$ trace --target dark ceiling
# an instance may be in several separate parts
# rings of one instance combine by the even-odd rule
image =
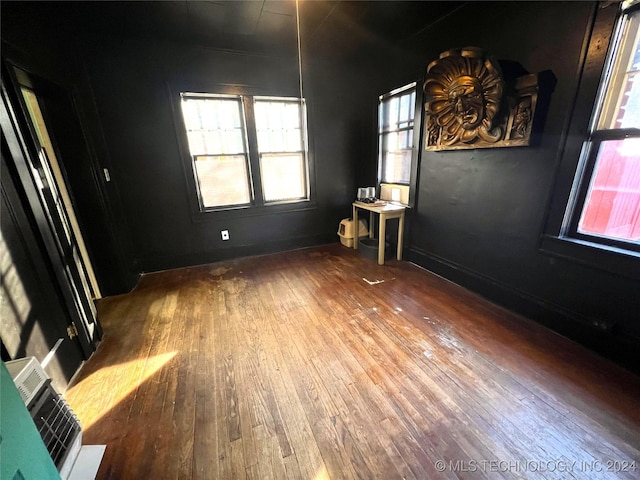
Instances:
[[[30,2],[32,12],[63,19],[61,27],[73,31],[83,30],[96,36],[139,37],[169,40],[233,50],[289,54],[296,50],[296,0],[246,0],[242,1],[160,1]],[[392,44],[403,42],[459,7],[465,2],[408,1],[335,1],[299,0],[301,38],[304,48],[317,52],[337,52],[343,56],[357,49],[360,42],[371,41]],[[3,2],[3,28],[7,13],[12,11],[11,2]]]

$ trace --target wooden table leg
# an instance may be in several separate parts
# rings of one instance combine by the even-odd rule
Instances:
[[[353,204],[353,212],[354,232],[353,247],[356,251],[358,249],[359,237],[359,228],[358,215],[358,211],[357,207]]]
[[[385,242],[386,230],[386,216],[383,212],[379,216],[379,231],[378,254],[378,264],[383,266],[385,258]]]
[[[403,211],[401,215],[399,218],[398,235],[397,234],[398,239],[397,252],[397,260],[402,261],[403,244],[404,224],[405,218],[405,214]]]
[[[369,238],[374,238],[374,221],[375,217],[374,216],[374,212],[371,212],[370,210],[369,217]]]

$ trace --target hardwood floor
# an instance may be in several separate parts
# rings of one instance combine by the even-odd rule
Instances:
[[[539,325],[497,307],[467,291],[409,263],[392,261],[383,267],[337,244],[146,275],[131,294],[104,299],[97,306],[106,337],[65,395],[84,426],[84,443],[108,445],[98,477],[105,479],[291,479],[580,478],[640,478],[640,379]]]

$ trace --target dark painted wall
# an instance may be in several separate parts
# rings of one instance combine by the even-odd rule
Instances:
[[[111,168],[109,153],[105,145],[103,133],[94,103],[94,96],[85,68],[80,47],[84,42],[69,18],[55,3],[17,2],[4,2],[2,6],[2,60],[23,69],[32,76],[54,146],[58,150],[56,155],[66,176],[78,219],[103,296],[126,292],[135,286],[139,273],[139,268],[131,250],[128,232],[125,223],[117,185],[105,182],[102,172],[103,168]],[[9,78],[2,78],[8,89],[14,88]]]
[[[592,2],[470,2],[453,14],[428,29],[403,51],[392,51],[388,57],[378,55],[379,60],[391,66],[379,72],[394,79],[403,71],[408,80],[446,49],[470,45],[484,48],[501,60],[518,62],[530,72],[552,71],[557,80],[540,143],[536,146],[421,153],[417,206],[412,213],[409,246],[411,260],[582,342],[634,368],[638,368],[637,348],[640,342],[640,282],[542,253],[539,244],[566,124],[571,114],[571,103],[575,93],[582,45],[594,6]]]
[[[304,87],[309,109],[309,131],[315,168],[315,200],[308,210],[254,216],[214,215],[206,222],[192,221],[183,162],[171,108],[172,98],[168,87],[190,89],[192,85],[250,85],[273,95],[297,95],[296,63],[290,52],[248,55],[167,41],[117,36],[84,38],[75,42],[95,100],[96,131],[104,133],[104,150],[97,149],[100,160],[108,161],[125,211],[121,233],[133,245],[131,265],[139,259],[141,271],[149,271],[334,241],[339,219],[349,216],[356,186],[373,184],[376,177],[376,105],[378,95],[422,77],[428,64],[446,49],[470,45],[484,48],[500,60],[517,62],[532,73],[551,69],[557,80],[539,145],[529,147],[422,153],[416,207],[410,214],[409,259],[630,365],[636,361],[633,349],[639,346],[640,287],[639,282],[541,253],[539,241],[577,80],[577,73],[583,41],[594,2],[467,2],[441,19],[424,18],[424,28],[395,46],[374,32],[343,26],[352,35],[342,43],[317,41],[304,60]],[[229,228],[232,240],[223,244],[218,231]],[[57,49],[52,39],[47,49]],[[89,104],[85,90],[83,104]],[[609,325],[607,332],[597,325]]]
[[[179,91],[223,93],[249,90],[262,95],[295,96],[299,93],[296,57],[255,55],[139,39],[128,39],[99,44],[91,53],[90,72],[100,116],[113,163],[113,177],[120,189],[137,258],[141,261],[142,271],[151,271],[321,243],[328,241],[328,224],[324,222],[326,189],[332,187],[323,172],[333,172],[332,177],[345,159],[316,153],[313,147],[323,141],[319,136],[314,101],[309,101],[309,126],[312,150],[319,179],[314,187],[317,200],[299,211],[259,214],[246,210],[206,214],[205,218],[192,219],[186,174],[190,175],[186,152],[180,149],[179,135],[183,135],[177,102]],[[219,232],[224,229],[230,230],[230,240],[223,242]]]
[[[293,37],[290,48],[252,54],[199,46],[182,39],[162,39],[154,32],[126,32],[94,17],[85,21],[83,15],[92,11],[91,4],[62,3],[54,5],[43,3],[10,3],[3,13],[3,55],[23,67],[74,91],[76,103],[85,114],[81,119],[95,160],[99,192],[88,192],[86,187],[77,198],[98,205],[102,202],[115,211],[111,222],[115,242],[125,245],[121,252],[109,244],[109,236],[94,236],[89,246],[106,260],[95,265],[99,277],[106,274],[116,285],[105,290],[107,294],[121,293],[133,287],[127,273],[151,271],[337,241],[336,233],[340,220],[348,215],[356,186],[355,165],[375,155],[375,138],[366,128],[376,115],[375,95],[363,95],[359,68],[328,55],[316,61],[303,56],[304,93],[308,106],[310,154],[313,160],[312,202],[290,211],[246,212],[221,212],[194,219],[184,165],[186,159],[178,137],[182,132],[173,111],[178,91],[226,92],[247,89],[262,95],[298,95],[298,69]],[[87,222],[88,228],[100,233],[104,229],[96,218]],[[113,182],[106,183],[101,176],[101,168],[109,168]],[[223,243],[219,235],[222,228],[230,231],[230,240]],[[123,262],[127,271],[119,274],[114,267]],[[114,8],[130,8],[128,3],[119,3]],[[99,268],[112,260],[112,268]],[[363,123],[363,109],[369,110]]]

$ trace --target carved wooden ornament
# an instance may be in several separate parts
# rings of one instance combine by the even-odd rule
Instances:
[[[443,52],[438,59],[429,64],[424,85],[426,117],[425,149],[430,150],[450,150],[529,145],[538,92],[538,76],[534,74],[524,75],[509,83],[505,82],[500,64],[478,47],[466,47],[461,49],[454,49]]]

